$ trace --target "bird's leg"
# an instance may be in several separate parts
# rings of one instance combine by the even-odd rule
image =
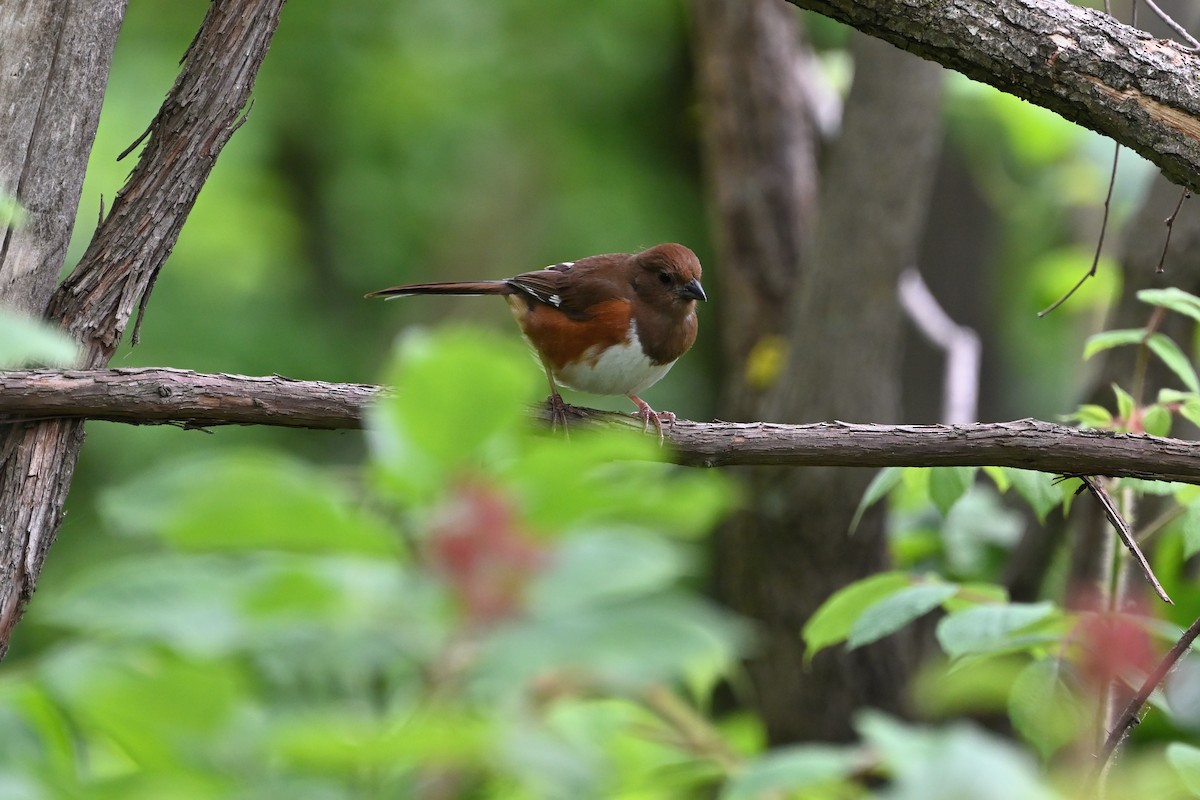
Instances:
[[[655,426],[661,446],[664,442],[663,424],[672,425],[676,422],[676,415],[670,411],[656,412],[644,401],[635,395],[629,393],[628,397],[638,406],[637,416],[643,421],[644,432],[649,432],[651,423]]]
[[[565,402],[558,391],[552,373],[548,367],[544,367],[551,393],[547,401],[551,414],[552,430],[556,430],[561,425],[565,436],[569,439],[569,433],[567,423],[567,417],[569,413],[579,413]]]

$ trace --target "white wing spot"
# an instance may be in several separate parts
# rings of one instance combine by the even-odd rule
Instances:
[[[556,307],[561,306],[562,299],[558,294],[552,294],[547,298],[549,303]]]

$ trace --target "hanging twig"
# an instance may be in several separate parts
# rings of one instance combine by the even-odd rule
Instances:
[[[1069,291],[1049,306],[1038,313],[1040,319],[1056,309],[1064,303],[1090,278],[1096,274],[1098,263],[1102,250],[1109,219],[1112,196],[1114,190],[1121,148],[1119,144],[1115,146],[1109,183],[1103,207],[1102,220],[1095,251],[1090,268]]]
[[[1144,555],[1137,544],[1132,531],[1120,513],[1112,499],[1097,478],[1090,476],[1080,476],[1083,483],[1101,504],[1107,517],[1126,547],[1138,563],[1144,575],[1159,597],[1168,604],[1174,605],[1158,580]]]
[[[1164,221],[1167,229],[1162,252],[1158,263],[1155,272],[1159,274],[1164,273],[1164,265],[1174,224],[1184,201],[1191,196],[1190,190],[1184,189],[1173,211]]]

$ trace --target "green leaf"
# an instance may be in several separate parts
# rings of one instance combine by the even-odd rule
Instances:
[[[1173,742],[1166,747],[1167,760],[1180,778],[1188,790],[1194,796],[1200,797],[1200,748],[1181,742]]]
[[[1169,435],[1172,422],[1172,417],[1169,411],[1161,405],[1155,404],[1145,409],[1143,413],[1142,424],[1146,433],[1154,436],[1165,437]]]
[[[1147,334],[1145,327],[1137,329],[1125,329],[1100,332],[1088,338],[1085,344],[1083,357],[1085,361],[1099,352],[1116,347],[1134,344],[1140,344]]]
[[[1176,343],[1166,335],[1162,333],[1154,333],[1147,342],[1149,349],[1162,360],[1165,365],[1172,371],[1191,392],[1200,392],[1200,381],[1190,360],[1180,349]]]
[[[1031,507],[1040,522],[1044,522],[1047,514],[1061,502],[1063,497],[1061,489],[1054,482],[1054,476],[1038,471],[1013,468],[1003,468],[1017,492]]]
[[[1200,399],[1200,395],[1192,392],[1186,392],[1175,389],[1163,388],[1159,390],[1157,397],[1157,402],[1161,404],[1182,403],[1191,400]]]
[[[482,643],[476,666],[478,688],[484,697],[509,697],[536,678],[560,670],[577,670],[585,664],[589,681],[635,690],[657,682],[680,680],[697,672],[726,672],[734,663],[746,631],[728,613],[696,597],[675,592],[639,596],[620,601],[562,609],[540,609],[536,616],[508,625]]]
[[[905,469],[901,467],[888,467],[882,469],[875,475],[862,496],[849,527],[849,532],[853,534],[866,510],[885,496],[902,481]]]
[[[1186,400],[1180,408],[1180,413],[1185,419],[1200,427],[1200,398]]]
[[[218,457],[206,457],[182,460],[101,495],[101,510],[115,528],[126,532],[161,537],[177,548],[198,551],[242,550],[249,551],[268,549],[297,552],[396,554],[400,549],[400,537],[349,497],[349,490],[327,474],[288,457],[262,452],[241,452]]]
[[[945,652],[954,659],[968,654],[986,652],[1004,647],[1014,635],[1054,614],[1056,609],[1052,602],[1043,602],[1034,604],[1016,603],[997,605],[980,605],[945,617],[937,624],[936,635],[939,643]]]
[[[981,469],[995,484],[997,490],[1002,494],[1006,493],[1011,487],[1011,481],[1008,476],[1002,468],[994,466],[984,466]]]
[[[1174,496],[1182,490],[1188,487],[1188,485],[1174,482],[1126,477],[1120,479],[1119,484],[1120,488],[1128,488],[1140,494],[1165,497]]]
[[[994,657],[979,660],[967,669],[949,668],[944,664],[930,664],[918,672],[910,685],[915,711],[920,718],[944,718],[978,714],[989,711],[1004,713],[1008,706],[1012,686],[1017,676],[1026,665],[1026,659],[1018,657]]]
[[[669,540],[621,530],[602,530],[590,533],[581,533],[564,539],[556,550],[552,565],[536,578],[531,588],[529,601],[532,612],[546,614],[568,612],[666,590],[688,571],[689,565],[682,550]]]
[[[950,613],[954,613],[980,605],[1007,603],[1009,598],[1007,588],[996,584],[980,582],[958,583],[958,593],[944,604],[944,608]]]
[[[966,493],[973,483],[977,471],[977,467],[932,467],[930,471],[930,497],[943,516],[947,515],[956,502]]]
[[[21,229],[27,220],[27,213],[21,204],[13,197],[0,189],[0,228]]]
[[[189,744],[223,734],[248,692],[241,665],[229,659],[203,661],[186,659],[164,650],[138,650],[123,652],[97,646],[73,648],[58,652],[45,672],[53,692],[79,722],[79,728],[116,742],[131,761],[146,769],[180,768]]]
[[[78,359],[78,347],[65,333],[40,321],[34,320],[0,308],[0,370],[19,368],[30,364],[64,367],[74,366]]]
[[[796,745],[775,749],[744,764],[726,785],[720,796],[721,800],[758,800],[765,797],[782,796],[805,789],[847,778],[858,768],[861,758],[854,750],[828,745]]]
[[[1103,406],[1092,404],[1082,404],[1070,418],[1079,422],[1084,428],[1106,428],[1112,426],[1113,418],[1111,412]]]
[[[855,725],[870,748],[882,761],[883,773],[889,776],[888,797],[927,800],[944,800],[966,798],[973,800],[1052,800],[1061,797],[1043,783],[1037,766],[1028,754],[1007,740],[986,732],[971,724],[961,723],[935,728],[902,723],[877,712],[862,712],[856,716]]]
[[[1113,383],[1112,387],[1117,400],[1118,412],[1118,416],[1126,425],[1133,417],[1136,407],[1136,403],[1131,395],[1119,386]]]
[[[1054,658],[1042,658],[1031,663],[1018,675],[1012,686],[1008,706],[1009,715],[1016,730],[1046,759],[1063,746],[1077,739],[1082,731],[1085,721],[1084,711],[1080,703],[1063,680],[1061,660]]]
[[[439,490],[457,473],[477,464],[482,454],[509,449],[499,444],[530,424],[527,405],[535,399],[541,371],[515,341],[468,328],[433,332],[412,331],[403,338],[386,382],[394,388],[368,412],[369,441],[374,459],[392,490],[426,496]]]
[[[390,768],[398,764],[449,764],[482,765],[495,737],[490,719],[449,707],[426,708],[381,718],[375,711],[359,710],[348,704],[343,709],[299,715],[276,721],[265,745],[275,758],[294,769],[361,775],[364,770]]]
[[[957,593],[959,586],[951,583],[923,583],[908,587],[879,600],[866,609],[853,625],[847,638],[847,646],[852,649],[871,643],[894,632],[939,606]]]
[[[1180,521],[1180,528],[1183,540],[1185,558],[1190,558],[1200,552],[1200,503],[1192,503],[1187,506]]]
[[[877,574],[845,586],[829,597],[806,622],[801,632],[806,645],[805,659],[810,659],[820,650],[845,640],[856,622],[865,610],[879,601],[911,585],[913,579],[906,573],[893,571]]]
[[[1180,289],[1173,287],[1162,289],[1147,289],[1137,292],[1137,298],[1141,301],[1153,305],[1160,306],[1200,321],[1200,298]]]

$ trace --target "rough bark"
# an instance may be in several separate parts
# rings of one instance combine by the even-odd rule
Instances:
[[[170,368],[125,368],[109,370],[81,370],[61,371],[39,370],[0,372],[0,415],[19,415],[25,418],[70,417],[124,422],[132,424],[173,424],[185,427],[208,427],[222,425],[261,425],[321,429],[361,428],[362,414],[380,390],[378,386],[294,380],[275,375],[259,377],[224,374],[205,374]]]
[[[93,238],[79,265],[53,296],[47,316],[67,330],[82,345],[84,366],[99,367],[108,362],[135,310],[143,309],[154,281],[221,150],[238,126],[285,0],[215,0],[184,58],[182,72],[149,128],[143,154]],[[83,438],[82,422],[71,418],[12,426],[0,452],[0,656],[6,651],[13,628],[31,594],[61,518],[64,503]]]
[[[49,300],[65,258],[76,216],[87,161],[93,142],[114,47],[127,0],[95,0],[71,3],[60,0],[15,0],[0,4],[0,162],[0,192],[19,201],[25,212],[24,224],[10,228],[0,226],[0,306],[40,318]]]
[[[1158,39],[1099,11],[1060,0],[824,0],[788,0],[795,5],[834,18],[861,31],[1052,111],[1124,144],[1157,165],[1171,181],[1200,192],[1200,86],[1194,78],[1200,70],[1200,56],[1171,41]]]
[[[890,425],[829,422],[802,425],[679,421],[665,430],[665,436],[679,462],[696,466],[841,466],[864,467],[911,466],[1008,466],[1066,475],[1103,475],[1200,483],[1200,442],[1074,428],[1028,419],[1002,423],[959,425]],[[277,376],[256,377],[160,368],[126,368],[122,369],[62,371],[40,370],[0,372],[0,414],[16,417],[66,417],[143,424],[174,424],[189,428],[235,424],[327,429],[361,428],[366,409],[385,387],[293,380]],[[584,409],[592,423],[641,426],[632,415]]]

